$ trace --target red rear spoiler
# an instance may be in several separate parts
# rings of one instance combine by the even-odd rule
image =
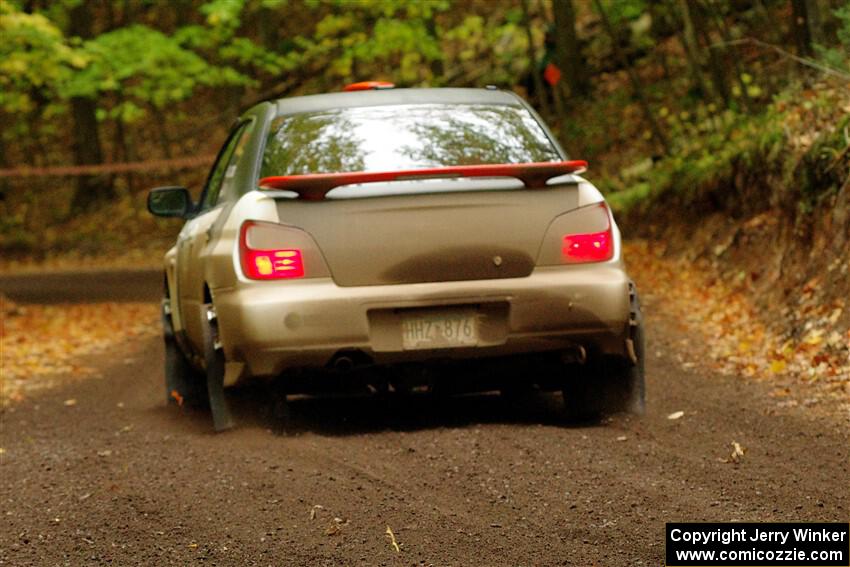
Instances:
[[[572,161],[506,164],[496,164],[453,166],[381,172],[355,172],[314,174],[264,177],[259,183],[261,189],[279,189],[297,192],[301,199],[315,201],[322,200],[328,192],[335,188],[346,185],[421,179],[492,177],[509,177],[519,179],[528,188],[544,188],[549,180],[563,175],[582,172],[587,168],[587,162],[583,160]]]

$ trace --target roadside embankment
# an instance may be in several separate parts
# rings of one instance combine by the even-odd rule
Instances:
[[[665,290],[664,302],[676,303],[686,299],[680,315],[705,332],[711,356],[729,370],[755,376],[772,376],[787,384],[816,383],[824,385],[820,392],[850,405],[850,174],[850,95],[846,88],[820,85],[779,98],[764,114],[743,123],[730,122],[720,135],[703,137],[704,146],[685,147],[681,155],[662,159],[627,189],[612,197],[626,236],[644,238],[635,267],[651,285]],[[654,264],[651,271],[640,265],[655,256],[668,261]],[[805,397],[798,403],[819,403],[819,395]]]

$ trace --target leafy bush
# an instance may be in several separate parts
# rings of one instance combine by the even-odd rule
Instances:
[[[686,203],[693,201],[709,192],[728,192],[734,189],[736,172],[745,171],[753,178],[762,180],[762,189],[769,192],[767,177],[773,176],[779,179],[784,195],[774,195],[776,199],[796,202],[800,212],[807,214],[819,203],[837,189],[839,180],[846,173],[839,168],[838,160],[843,157],[850,142],[847,131],[850,118],[843,109],[850,107],[850,97],[840,88],[819,87],[815,90],[796,84],[776,96],[773,102],[760,113],[753,115],[728,111],[691,122],[679,120],[670,124],[677,151],[671,156],[660,160],[636,179],[624,179],[620,176],[608,176],[599,184],[610,193],[609,199],[614,208],[621,212],[646,210],[662,197],[672,195]]]

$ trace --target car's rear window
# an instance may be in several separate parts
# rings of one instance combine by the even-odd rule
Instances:
[[[560,157],[546,134],[531,114],[521,106],[464,104],[409,104],[401,105],[347,108],[280,116],[273,121],[263,157],[261,176],[362,171],[384,171],[458,165],[558,161]]]

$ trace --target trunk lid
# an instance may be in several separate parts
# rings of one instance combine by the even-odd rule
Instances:
[[[417,182],[416,188],[430,182],[427,193],[414,194],[394,192],[381,197],[374,187],[357,186],[338,190],[348,195],[371,195],[365,198],[330,198],[320,202],[278,197],[277,206],[280,222],[303,229],[311,235],[319,246],[336,283],[341,286],[356,286],[524,277],[531,273],[548,227],[555,217],[578,207],[578,189],[575,183],[535,189],[480,190],[482,180]],[[489,179],[489,188],[505,189]]]

